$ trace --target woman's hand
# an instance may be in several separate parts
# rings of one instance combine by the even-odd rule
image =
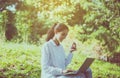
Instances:
[[[61,72],[64,74],[70,72],[74,72],[74,70],[68,69],[64,70]]]
[[[76,43],[74,41],[70,49],[70,52],[76,51]]]

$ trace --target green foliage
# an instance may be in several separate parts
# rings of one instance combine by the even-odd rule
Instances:
[[[1,62],[0,67],[0,77],[3,78],[39,78],[40,76],[40,47],[35,46],[35,45],[19,44],[8,43],[6,44],[7,43],[4,43],[0,44],[0,60],[1,58],[0,64]],[[5,46],[2,46],[3,45]]]
[[[1,43],[0,46],[0,59],[3,61],[0,61],[0,78],[14,78],[39,78],[40,76],[40,63],[39,65],[40,57],[39,48],[38,46],[30,45],[32,46],[28,45],[30,43],[41,44],[45,42],[45,39],[46,35],[42,35],[47,32],[48,28],[56,22],[61,22],[65,23],[69,26],[70,30],[69,34],[69,38],[66,44],[68,47],[68,43],[73,41],[73,40],[78,42],[78,44],[80,40],[81,42],[78,46],[79,50],[78,51],[86,55],[90,55],[95,54],[94,48],[98,48],[102,49],[102,53],[109,53],[109,54],[113,53],[120,52],[120,26],[119,28],[120,22],[120,8],[120,4],[119,0],[48,0],[34,0],[36,1],[28,0],[0,0],[0,42],[4,41],[5,39],[5,32],[9,24],[17,28],[18,35],[13,35],[17,37],[13,40],[20,42],[27,42],[27,44]],[[120,78],[119,72],[120,68],[118,66],[100,61],[96,60],[94,64],[92,65],[93,73],[94,78]],[[79,64],[81,64],[85,57],[85,56],[77,54],[76,54],[70,67],[77,68],[79,67]],[[110,70],[114,70],[115,71],[110,71]],[[103,68],[99,67],[103,66]]]
[[[9,43],[1,43],[0,46],[0,57],[1,61],[0,62],[0,77],[3,78],[40,78],[41,69],[40,64],[40,60],[41,54],[40,52],[41,46],[29,45],[24,43],[20,44],[8,42]],[[93,78],[118,78],[120,77],[119,70],[120,72],[120,67],[114,64],[112,64],[98,60],[96,59],[91,66],[91,68],[93,72]],[[77,50],[74,54],[74,56],[72,62],[68,67],[69,68],[74,69],[78,69],[81,64],[82,66],[82,64],[84,61],[86,57],[87,56],[85,56],[79,52],[80,49],[78,47],[78,52]],[[5,46],[2,46],[3,45]]]
[[[30,27],[32,23],[31,20],[27,20],[29,19],[29,17],[28,15],[30,15],[28,11],[22,11],[24,12],[18,11],[16,14],[16,26],[18,30],[19,35],[17,36],[21,36],[24,42],[28,41],[28,37],[30,32]],[[27,16],[28,16],[28,18],[26,18]]]
[[[84,8],[88,11],[84,18],[84,23],[81,28],[82,28],[83,32],[79,34],[83,34],[83,36],[82,36],[85,41],[88,39],[96,38],[97,39],[101,41],[104,47],[105,45],[106,47],[107,52],[113,52],[111,53],[120,52],[120,49],[119,52],[117,48],[119,47],[120,43],[120,33],[118,32],[120,29],[119,24],[120,26],[120,17],[119,19],[120,15],[120,9],[119,7],[120,3],[119,1],[115,1],[109,0],[110,1],[93,0],[95,1],[90,1],[85,4],[87,5],[83,4],[80,5],[83,5],[83,9]]]
[[[0,12],[0,38],[3,40],[5,40],[5,34],[4,36],[5,32],[5,27],[8,20],[6,19],[8,18],[7,15],[7,11],[5,10],[2,12]]]

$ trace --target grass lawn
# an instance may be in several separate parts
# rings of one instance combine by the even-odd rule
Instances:
[[[0,78],[40,78],[41,67],[40,66],[40,61],[41,51],[40,53],[41,46],[37,47],[39,46],[31,45],[22,44],[6,43],[1,43],[0,46]],[[93,78],[120,78],[120,67],[114,64],[112,64],[98,60],[95,60],[91,66],[91,68],[93,72]],[[68,67],[69,68],[75,69],[80,68],[78,67],[82,64],[86,57],[83,55],[77,52],[73,54],[75,55],[74,56],[72,62]]]

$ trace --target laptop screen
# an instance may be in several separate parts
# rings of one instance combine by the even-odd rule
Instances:
[[[86,59],[82,65],[79,69],[78,72],[82,72],[81,73],[86,71],[90,66],[91,65],[95,58],[86,58]]]

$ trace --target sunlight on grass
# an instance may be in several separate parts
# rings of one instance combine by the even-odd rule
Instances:
[[[25,44],[9,43],[4,43],[4,46],[2,46],[3,44],[0,45],[0,60],[1,58],[0,65],[0,77],[19,78],[39,78],[40,76],[41,69],[40,64],[40,58],[41,54],[40,51],[41,46],[29,45]],[[120,78],[120,73],[119,75],[120,67],[115,64],[113,64],[102,61],[96,59],[91,66],[91,68],[93,72],[93,78]],[[82,54],[79,49],[76,51],[75,52],[71,63],[68,67],[68,68],[76,70],[80,67],[86,58],[87,56]],[[68,48],[65,47],[66,51]],[[67,51],[66,53],[68,53]]]

